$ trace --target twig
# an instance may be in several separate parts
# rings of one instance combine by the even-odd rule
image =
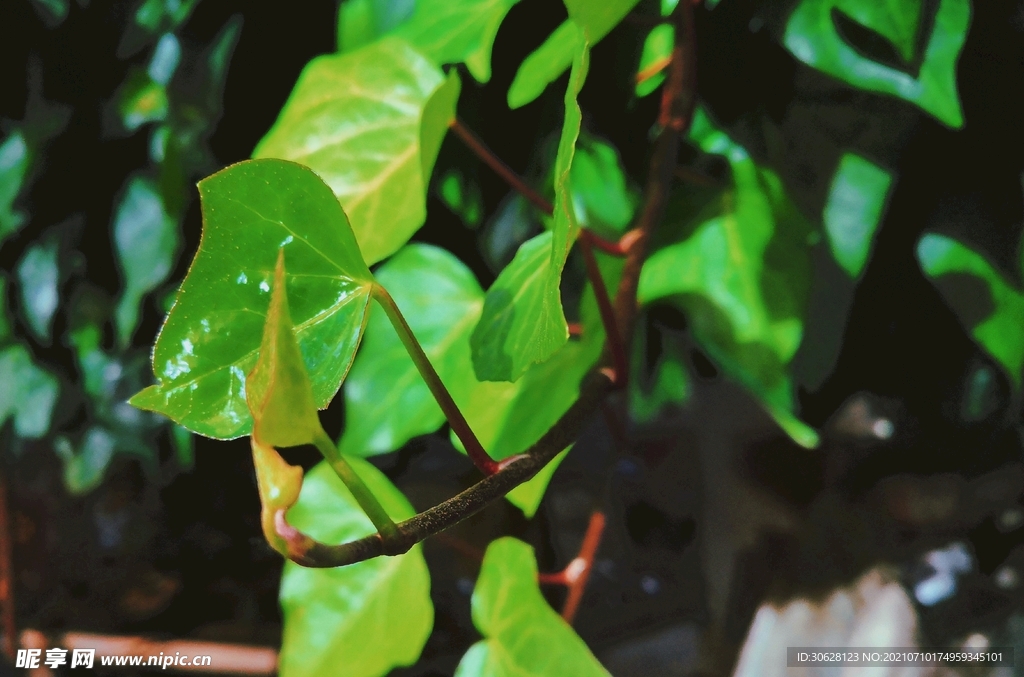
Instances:
[[[607,344],[611,353],[615,376],[614,381],[617,386],[622,386],[628,381],[628,363],[623,344],[623,340],[616,321],[615,312],[594,253],[589,232],[584,229],[579,241],[588,277],[594,292],[602,322],[605,329]]]
[[[13,660],[15,655],[17,633],[14,598],[14,580],[12,570],[12,550],[10,536],[10,523],[8,511],[7,486],[4,477],[0,475],[0,604],[2,611],[0,618],[2,625],[3,638],[2,649],[4,655]]]
[[[669,56],[656,61],[637,73],[635,81],[638,85],[650,79],[662,71],[671,64],[672,58],[673,57]]]
[[[552,574],[538,574],[538,581],[542,584],[556,584],[565,585],[568,589],[567,599],[563,607],[562,616],[566,622],[571,624],[577,611],[588,580],[601,539],[606,522],[605,515],[600,511],[596,511],[591,514],[589,523],[578,555],[566,567],[563,571]]]
[[[553,205],[541,195],[532,188],[516,173],[486,146],[482,140],[459,119],[455,118],[450,125],[450,129],[482,160],[487,164],[513,188],[549,216],[553,215]]]

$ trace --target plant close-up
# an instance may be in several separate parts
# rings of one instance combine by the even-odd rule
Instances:
[[[758,676],[847,674],[1024,676],[1024,2],[974,0],[324,0],[293,6],[213,0],[7,0],[0,24],[0,674],[148,674],[147,669],[293,677]]]

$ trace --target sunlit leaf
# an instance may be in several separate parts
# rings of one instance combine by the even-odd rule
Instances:
[[[636,191],[630,188],[617,150],[608,143],[590,137],[581,137],[571,167],[570,180],[575,214],[580,224],[589,228],[615,235],[624,233],[632,221],[639,197]]]
[[[338,673],[350,677],[379,677],[400,666],[413,664],[418,658],[433,626],[429,573],[419,544],[406,554],[395,557],[381,557],[335,569],[308,569],[287,561],[281,582],[280,600],[285,618],[279,668],[281,677],[317,677]],[[298,503],[286,514],[290,524],[324,543],[340,543],[376,532],[338,476],[323,462],[306,474]],[[378,469],[358,458],[349,458],[351,465],[394,520],[408,519],[416,513],[405,498]]]
[[[824,227],[834,258],[852,278],[857,278],[866,266],[876,230],[881,221],[882,215],[892,182],[892,175],[861,156],[847,152],[842,158],[833,180],[823,215]]]
[[[393,31],[411,17],[417,6],[416,0],[343,0],[339,6],[337,36],[338,52],[348,52],[360,48]]]
[[[63,478],[65,486],[72,495],[86,494],[97,487],[101,483],[114,455],[116,443],[114,436],[103,427],[96,426],[89,429],[76,450],[68,439],[63,437],[56,439],[54,450],[63,463]]]
[[[970,307],[966,307],[964,295],[949,294],[947,286],[939,285],[946,301],[960,317],[976,342],[1003,366],[1016,387],[1021,388],[1024,366],[1024,293],[1013,285],[981,255],[952,238],[937,234],[926,234],[917,245],[917,257],[926,275],[936,281],[941,281],[944,276],[955,274],[968,275],[983,281],[989,292],[992,310],[988,316],[970,326],[966,320],[976,316],[977,299],[970,298]]]
[[[115,310],[115,322],[120,345],[127,346],[137,325],[140,304],[144,296],[164,282],[172,269],[179,244],[178,223],[166,213],[157,186],[148,178],[136,177],[130,181],[114,218],[114,243],[124,277],[124,290]]]
[[[644,80],[636,82],[635,92],[638,97],[643,97],[655,91],[665,79],[664,71],[673,50],[675,40],[674,27],[670,24],[660,24],[651,30],[645,39],[638,68],[638,81],[642,75]]]
[[[298,499],[303,481],[302,467],[289,465],[272,446],[261,444],[254,436],[251,440],[251,446],[261,504],[261,526],[267,541],[276,551],[283,555],[288,556],[287,545],[283,538],[276,533],[276,515],[279,510],[288,510]]]
[[[342,209],[327,186],[312,171],[291,162],[267,159],[238,163],[199,183],[205,225],[199,250],[159,336],[152,356],[157,383],[131,398],[135,406],[160,412],[195,432],[212,437],[231,438],[249,433],[252,421],[245,400],[245,375],[255,366],[267,312],[275,261],[282,246],[288,263],[287,281],[292,318],[317,405],[323,408],[337,390],[349,368],[362,333],[372,281]]]
[[[254,421],[252,438],[263,445],[285,447],[312,444],[321,430],[312,388],[295,334],[288,303],[284,254],[281,249],[276,264],[270,302],[267,314],[257,363],[245,381],[247,403]]]
[[[508,92],[508,106],[515,109],[530,103],[540,95],[548,85],[562,75],[572,64],[577,52],[578,30],[584,31],[590,46],[597,44],[623,19],[639,0],[603,0],[597,3],[590,0],[564,0],[570,17],[548,37],[546,41],[523,61]]]
[[[57,243],[55,239],[45,243],[33,245],[24,255],[17,269],[23,307],[28,324],[37,337],[44,340],[49,338],[52,320],[58,305],[58,295],[59,273],[57,258]]]
[[[802,0],[791,16],[785,30],[784,43],[794,56],[809,65],[859,88],[900,97],[918,106],[950,127],[963,127],[963,116],[956,85],[956,64],[965,41],[971,13],[970,0],[940,0],[933,22],[922,21],[921,0]],[[905,63],[905,70],[871,60],[842,37],[836,24],[836,12],[889,40]],[[924,38],[924,50],[918,69],[915,52],[919,30],[931,25],[931,34]]]
[[[474,370],[478,379],[492,381],[516,381],[531,364],[546,360],[567,342],[568,330],[560,299],[560,280],[566,257],[579,232],[570,186],[570,174],[581,123],[581,113],[576,98],[586,78],[589,59],[589,45],[581,38],[578,43],[572,71],[565,96],[565,115],[554,168],[555,184],[554,219],[552,229],[523,244],[512,261],[499,275],[487,293],[481,318],[471,337]]]
[[[471,271],[447,251],[427,245],[411,244],[383,264],[376,274],[378,280],[391,294],[441,379],[457,401],[467,399],[475,383],[470,356],[469,337],[483,305],[483,292]],[[396,450],[413,437],[434,432],[445,422],[444,416],[383,311],[376,307],[371,314],[364,341],[344,388],[346,426],[338,447],[346,455],[367,456]]]
[[[20,437],[37,438],[45,434],[49,428],[53,409],[59,390],[58,380],[47,372],[35,365],[28,351],[22,345],[12,345],[0,351],[0,396],[0,426],[13,417],[15,431]]]
[[[434,161],[448,127],[454,117],[460,86],[456,71],[447,76],[402,39],[390,37],[352,52],[318,57],[306,66],[276,123],[258,145],[253,157],[275,157],[297,161],[312,168],[333,189],[349,218],[365,261],[370,265],[397,251],[424,222],[426,193]]]
[[[583,641],[550,606],[541,594],[537,582],[537,567],[532,547],[509,536],[492,542],[488,547],[472,597],[472,614],[474,625],[485,638],[472,646],[459,663],[454,677],[565,677],[609,676],[600,664]]]
[[[21,131],[15,130],[0,145],[0,243],[19,229],[26,222],[26,215],[13,207],[23,187],[31,160],[31,152]]]
[[[638,294],[642,303],[670,297],[687,312],[697,339],[728,374],[748,387],[793,439],[804,446],[816,446],[817,433],[796,419],[793,386],[787,368],[801,342],[806,299],[810,282],[809,226],[785,195],[780,179],[770,170],[757,166],[744,148],[716,129],[702,110],[697,111],[690,136],[705,152],[724,155],[732,170],[732,184],[713,211],[700,213],[691,234],[684,240],[657,251],[647,260],[641,273]]]

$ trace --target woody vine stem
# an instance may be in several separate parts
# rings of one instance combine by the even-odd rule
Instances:
[[[625,377],[624,364],[637,311],[637,287],[650,236],[663,217],[671,185],[676,174],[679,143],[690,123],[696,102],[695,40],[691,2],[680,2],[672,16],[680,39],[672,54],[660,106],[657,137],[654,141],[642,206],[633,230],[619,243],[600,242],[586,231],[580,238],[586,259],[591,246],[625,255],[624,271],[613,302],[605,291],[605,307],[601,312],[608,339],[601,361],[582,381],[579,398],[534,445],[522,454],[498,464],[488,457],[452,401],[446,408],[444,398],[451,399],[387,293],[375,288],[375,298],[381,303],[456,432],[467,448],[476,464],[486,476],[481,481],[457,495],[395,526],[394,531],[374,534],[339,545],[323,544],[287,525],[284,508],[274,515],[277,534],[287,542],[290,559],[303,566],[317,568],[328,568],[348,565],[383,555],[397,555],[407,552],[413,545],[460,522],[533,477],[560,452],[574,442],[591,415]],[[458,120],[451,129],[511,185],[541,209],[550,210],[549,204],[488,150],[484,144]],[[599,285],[592,279],[601,304]]]

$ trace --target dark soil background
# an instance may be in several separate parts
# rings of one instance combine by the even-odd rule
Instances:
[[[1020,606],[1020,595],[994,586],[992,576],[1024,540],[1024,532],[1002,527],[997,517],[1018,502],[1024,479],[990,495],[970,489],[949,518],[910,526],[884,515],[885,529],[860,540],[822,508],[827,496],[875,516],[874,486],[895,476],[911,502],[931,490],[917,481],[951,472],[966,482],[1021,475],[1020,402],[1001,373],[973,343],[914,261],[914,244],[924,230],[941,230],[979,247],[1019,285],[1024,163],[1024,4],[978,1],[957,75],[968,126],[956,133],[896,99],[859,92],[799,64],[778,43],[790,3],[723,0],[715,11],[696,10],[700,94],[718,120],[759,159],[775,167],[806,216],[820,215],[839,155],[853,149],[896,173],[896,184],[870,263],[858,287],[839,276],[824,247],[815,254],[818,289],[797,367],[804,418],[825,431],[825,450],[807,453],[791,445],[744,393],[724,382],[690,339],[683,316],[665,307],[646,314],[650,364],[670,345],[689,355],[697,385],[691,403],[644,429],[607,423],[624,418],[622,401],[609,402],[610,418],[597,417],[555,476],[543,507],[532,522],[502,502],[426,545],[437,621],[420,663],[395,675],[448,675],[477,636],[469,618],[469,598],[482,551],[495,536],[509,532],[534,544],[542,570],[558,570],[574,557],[592,509],[605,509],[609,525],[575,627],[616,675],[684,675],[695,664],[701,633],[718,623],[727,648],[740,641],[758,601],[770,593],[800,594],[847,582],[875,561],[902,565],[911,586],[919,553],[958,539],[968,543],[978,563],[952,600],[919,610],[928,639],[941,644],[974,629],[1001,629]],[[276,597],[281,561],[262,540],[248,442],[197,440],[193,469],[152,478],[134,461],[117,457],[101,487],[84,498],[71,498],[62,487],[60,462],[45,442],[1,456],[10,488],[18,627],[195,638],[278,646],[281,620]],[[135,5],[125,1],[93,0],[50,31],[25,0],[7,0],[0,9],[0,120],[24,116],[30,59],[41,64],[44,98],[74,107],[68,128],[51,144],[27,201],[31,223],[0,248],[0,267],[9,272],[31,242],[53,225],[74,217],[84,279],[113,295],[120,285],[109,235],[112,209],[125,176],[147,163],[147,134],[117,139],[103,133],[102,108],[138,58],[121,61],[115,50]],[[178,35],[205,45],[233,14],[244,20],[228,73],[221,120],[208,141],[220,166],[245,159],[274,120],[306,61],[334,49],[336,2],[283,3],[204,0]],[[534,154],[561,125],[563,81],[521,111],[508,112],[504,96],[520,61],[566,17],[560,2],[523,0],[511,11],[494,44],[494,79],[484,88],[465,77],[459,114],[511,167],[533,178],[542,175],[543,158]],[[635,184],[643,183],[658,96],[633,100],[631,78],[645,26],[629,19],[594,49],[589,80],[581,96],[586,129],[616,145]],[[723,582],[709,581],[700,554],[735,535],[708,531],[708,512],[737,485],[756,487],[766,514],[781,509],[810,525],[799,534],[765,535],[751,552],[736,546]],[[473,483],[476,474],[440,433],[374,460],[421,510]],[[427,223],[415,238],[448,247],[472,267],[486,287],[496,273],[481,252],[489,231],[470,232],[433,196]],[[892,441],[870,445],[837,431],[834,414],[857,393],[897,425]],[[436,168],[459,167],[478,182],[488,216],[500,207],[509,189],[452,137],[444,143]],[[175,279],[181,280],[199,240],[200,219],[194,188]],[[75,377],[72,351],[59,342],[31,346],[38,359]],[[158,331],[162,313],[151,299],[134,340],[141,356]],[[341,398],[322,416],[331,435],[343,429]],[[830,460],[841,459],[843,481],[827,485],[824,471]],[[980,369],[995,377],[985,393],[969,391]],[[729,589],[725,605],[709,602],[707,585]],[[983,415],[965,416],[971,397],[984,399]],[[295,450],[290,458],[312,466],[316,451]],[[807,553],[843,552],[833,567]],[[715,172],[686,149],[679,160]]]

